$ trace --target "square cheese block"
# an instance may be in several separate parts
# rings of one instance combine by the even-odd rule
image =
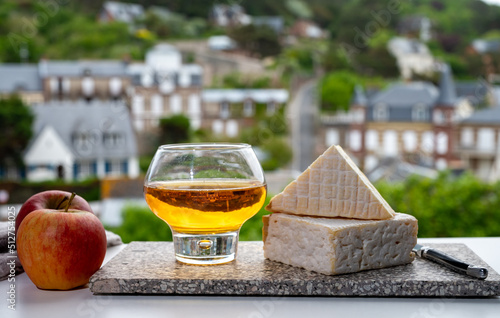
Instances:
[[[297,179],[293,181],[279,194],[273,197],[266,209],[272,212],[282,212],[292,214],[307,215],[325,217],[340,217],[362,219],[388,219],[392,217],[394,211],[377,190],[344,151],[341,147],[333,145],[329,148],[308,167]]]
[[[410,263],[414,258],[413,248],[417,242],[417,220],[411,215],[396,213],[393,218],[386,220],[362,220],[334,218],[305,217],[280,213],[274,213],[263,217],[264,225],[263,231],[264,251],[265,258],[329,275],[352,273],[365,270],[382,268]]]

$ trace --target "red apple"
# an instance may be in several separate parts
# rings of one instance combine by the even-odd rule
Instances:
[[[31,212],[27,215],[18,229],[17,242],[17,251],[20,262],[31,281],[40,289],[49,289],[66,290],[81,286],[88,283],[89,279],[101,266],[105,256],[107,246],[105,230],[99,219],[91,212],[72,209],[66,210],[42,209]]]
[[[58,190],[50,190],[48,191],[40,192],[30,197],[22,206],[16,218],[15,230],[16,234],[21,223],[28,214],[36,210],[45,209],[64,210],[67,206],[72,193]],[[80,196],[76,195],[70,204],[69,208],[86,211],[93,212],[88,202]]]

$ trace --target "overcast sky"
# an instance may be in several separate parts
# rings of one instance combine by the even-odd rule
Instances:
[[[482,0],[483,2],[491,4],[500,5],[500,0]]]

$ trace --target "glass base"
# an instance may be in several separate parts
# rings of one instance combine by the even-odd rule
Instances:
[[[233,261],[235,259],[237,247],[239,231],[228,232],[217,234],[190,234],[180,233],[173,231],[173,239],[176,259],[181,262],[194,265],[214,265],[226,263]]]

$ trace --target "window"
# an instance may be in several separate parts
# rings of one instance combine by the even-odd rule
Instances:
[[[427,131],[422,134],[421,147],[421,148],[424,152],[431,153],[434,151],[434,135],[432,131]]]
[[[220,104],[220,117],[224,119],[225,119],[229,118],[230,114],[229,105],[229,103],[225,101]]]
[[[74,177],[78,179],[84,179],[97,174],[97,167],[96,162],[84,161],[81,162],[77,163],[74,164]]]
[[[249,117],[253,116],[255,112],[253,102],[250,100],[245,100],[243,107],[243,113],[245,117]]]
[[[212,124],[212,130],[215,135],[221,135],[223,133],[224,127],[224,123],[220,120],[215,120]]]
[[[445,159],[441,158],[439,158],[436,162],[436,169],[439,170],[443,170],[447,168],[447,163]]]
[[[415,131],[412,131],[408,130],[403,133],[403,144],[405,151],[409,152],[413,152],[416,151],[417,145],[417,136]]]
[[[132,113],[138,115],[143,113],[144,111],[144,97],[140,95],[136,95],[133,97],[132,104]]]
[[[119,160],[115,159],[111,160],[107,160],[105,163],[105,170],[107,175],[119,175],[126,172],[124,169],[126,165],[126,161]]]
[[[124,139],[122,134],[117,132],[104,132],[103,135],[103,143],[105,147],[110,148],[114,148],[119,147],[124,145]]]
[[[98,144],[99,140],[98,136],[94,132],[90,131],[81,131],[72,133],[72,140],[74,147],[79,154],[82,155],[88,154],[92,152]]]
[[[332,145],[338,145],[339,143],[339,133],[337,129],[331,128],[327,130],[325,138],[325,145],[328,147]]]
[[[161,116],[163,112],[163,100],[161,95],[153,95],[151,98],[151,110],[154,116]]]
[[[374,130],[368,130],[366,133],[366,149],[374,151],[378,149],[379,145],[378,138],[378,132]]]
[[[482,151],[490,152],[495,150],[495,141],[494,130],[491,128],[481,128],[479,129],[478,130],[478,149]]]
[[[118,77],[114,77],[110,79],[109,83],[109,87],[110,95],[115,98],[116,98],[121,94],[122,90],[122,84],[121,79],[117,78]]]
[[[427,121],[427,111],[425,105],[421,104],[418,104],[414,106],[412,110],[412,120],[415,121]]]
[[[375,104],[373,116],[375,121],[387,121],[388,119],[388,110],[386,105],[382,104],[377,104],[376,106]]]
[[[383,141],[383,146],[385,154],[385,155],[390,156],[397,156],[398,152],[398,139],[397,132],[393,130],[388,130],[384,132]]]
[[[182,111],[182,99],[180,95],[175,94],[170,97],[170,111],[175,114],[183,112]]]
[[[226,135],[229,137],[236,137],[238,133],[238,125],[237,121],[233,120],[229,120],[226,125]]]
[[[196,94],[192,94],[189,96],[188,105],[188,113],[193,116],[200,116],[201,112],[200,101],[200,97]]]
[[[474,146],[474,132],[472,128],[463,128],[461,132],[461,145],[464,147],[470,147]]]
[[[446,154],[448,151],[448,135],[444,132],[439,132],[436,136],[436,150],[438,154]]]
[[[84,77],[81,84],[82,86],[82,92],[85,97],[89,97],[88,98],[93,96],[95,91],[95,86],[94,79],[89,77]]]
[[[270,101],[269,103],[268,101],[267,108],[267,115],[273,115],[275,113],[276,109],[276,103],[274,101]]]
[[[354,151],[358,151],[361,150],[362,145],[361,138],[362,137],[360,131],[356,130],[352,130],[349,135],[349,143],[350,149]]]
[[[197,74],[191,74],[191,85],[194,86],[201,86],[202,84],[202,79],[201,75]]]

